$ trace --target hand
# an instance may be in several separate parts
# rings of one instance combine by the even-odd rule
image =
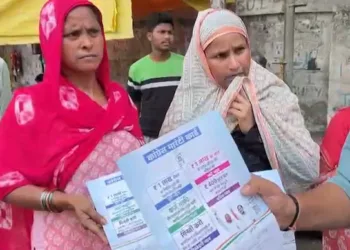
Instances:
[[[77,217],[85,229],[89,230],[99,237],[104,243],[109,244],[103,230],[102,226],[108,222],[104,219],[101,215],[97,213],[93,205],[90,200],[86,196],[82,195],[76,195],[64,194],[64,196],[58,192],[56,198],[56,202],[54,198],[55,207],[56,206],[65,210],[70,210],[74,211]]]
[[[241,131],[244,134],[248,133],[253,126],[255,125],[255,121],[251,104],[247,97],[246,96],[241,94],[242,93],[238,93],[236,98],[231,104],[231,106],[227,112],[234,116],[238,119],[238,124]]]
[[[251,179],[241,190],[243,195],[248,196],[260,195],[275,216],[279,224],[281,229],[285,229],[289,226],[293,219],[296,212],[296,207],[294,203],[291,198],[287,195],[274,183],[260,177],[253,175]]]

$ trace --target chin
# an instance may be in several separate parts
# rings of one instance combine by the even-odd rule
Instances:
[[[164,52],[167,52],[171,50],[171,48],[169,47],[163,47],[160,49]]]
[[[77,70],[81,72],[89,73],[92,72],[96,72],[98,70],[99,66],[99,64],[90,64],[86,65],[83,65],[79,67],[77,67]]]

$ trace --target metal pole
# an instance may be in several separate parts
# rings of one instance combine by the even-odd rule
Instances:
[[[226,0],[210,0],[211,6],[211,8],[220,9],[224,9],[226,4]]]
[[[284,60],[286,64],[285,67],[284,76],[284,80],[290,87],[293,83],[293,75],[294,65],[293,67],[294,59],[294,19],[295,15],[294,0],[285,0],[285,9],[284,36]]]
[[[284,65],[285,63],[284,72],[284,80],[290,87],[293,83],[294,63],[294,39],[295,17],[295,7],[307,6],[307,2],[304,0],[299,1],[297,0],[285,0],[285,15],[284,13],[285,18],[284,27]]]

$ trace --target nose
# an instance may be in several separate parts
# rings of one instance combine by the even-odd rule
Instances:
[[[229,70],[232,72],[237,72],[239,70],[240,66],[240,65],[235,55],[230,55],[229,60]]]
[[[164,36],[166,40],[169,40],[171,36],[172,35],[168,32],[165,32],[165,35]]]
[[[93,44],[92,38],[88,35],[83,35],[82,38],[82,46],[83,48],[88,50],[92,48]]]

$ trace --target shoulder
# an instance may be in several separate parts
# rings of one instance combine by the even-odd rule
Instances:
[[[142,73],[145,69],[149,63],[149,60],[148,55],[140,59],[131,65],[129,69],[129,77],[133,79],[132,80],[136,81],[140,78],[140,74],[142,74]]]
[[[42,110],[49,110],[52,105],[49,105],[53,102],[52,97],[52,93],[51,84],[42,82],[42,83],[32,85],[23,87],[21,87],[15,90],[13,94],[12,102],[15,106],[14,107],[22,106],[23,108],[26,104],[26,107],[30,109],[31,106],[35,107],[36,112],[37,111]]]
[[[172,53],[172,57],[174,61],[175,60],[182,62],[184,60],[184,56],[180,54],[174,53]]]
[[[146,64],[147,64],[149,60],[149,56],[147,55],[142,58],[133,63],[130,67],[130,70],[136,70],[141,67],[142,67]]]
[[[111,86],[112,91],[114,92],[116,91],[122,94],[123,95],[128,95],[128,93],[126,89],[125,85],[122,84],[118,82],[112,81]]]
[[[342,116],[342,117],[350,115],[350,107],[342,107],[344,108],[340,108],[336,113],[337,116]]]
[[[330,122],[329,127],[342,124],[345,125],[350,125],[350,107],[347,107],[339,109],[331,119]]]
[[[42,113],[37,109],[41,109],[45,105],[43,101],[39,101],[41,100],[40,95],[43,99],[45,95],[43,92],[40,92],[40,88],[34,85],[29,87],[22,87],[15,90],[12,98],[1,121],[1,130],[7,125],[11,124],[11,126],[26,129],[32,128],[35,124],[36,117],[38,113]]]
[[[34,98],[38,96],[39,96],[47,91],[48,91],[49,84],[48,83],[40,82],[42,83],[37,83],[32,85],[20,87],[15,90],[14,95],[14,96],[22,94],[27,94],[33,96]]]

